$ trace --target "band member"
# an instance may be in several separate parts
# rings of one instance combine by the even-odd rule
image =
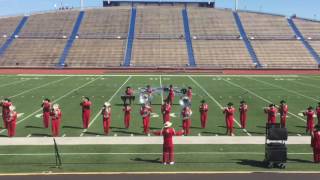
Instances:
[[[208,104],[204,101],[206,100],[202,100],[201,103],[203,103],[199,106],[200,118],[201,124],[201,128],[205,128],[206,126],[206,124],[208,116]]]
[[[246,127],[247,116],[248,106],[245,101],[241,100],[243,101],[240,101],[240,105],[239,109],[240,115],[240,120],[241,128],[243,129],[247,128]]]
[[[162,161],[164,165],[171,164],[169,165],[174,165],[174,151],[173,136],[180,136],[182,135],[184,131],[183,130],[179,131],[175,131],[175,129],[171,127],[172,125],[173,124],[169,121],[167,121],[164,125],[163,129],[160,131],[156,131],[152,132],[153,134],[163,136],[163,159]]]
[[[315,130],[312,132],[311,137],[311,146],[313,149],[314,162],[316,163],[320,163],[320,129],[318,125],[316,125]]]
[[[168,121],[170,121],[171,106],[168,100],[164,100],[164,104],[161,106],[161,110],[163,117],[163,121],[164,123]]]
[[[140,109],[140,113],[142,117],[143,121],[144,133],[147,134],[149,133],[150,123],[150,118],[152,110],[150,106],[145,104],[144,103]]]
[[[190,107],[189,106],[185,106],[182,110],[181,114],[182,118],[182,126],[184,131],[184,135],[189,135],[190,133],[191,119],[192,111]]]
[[[234,128],[233,130],[234,122],[234,118],[235,108],[233,107],[233,103],[230,102],[226,105],[228,106],[223,109],[223,112],[225,115],[226,126],[227,128],[226,134],[230,136],[234,136]]]
[[[319,102],[317,108],[316,106],[316,111],[318,122],[319,127],[320,125],[320,102]]]
[[[105,102],[102,108],[101,112],[103,119],[103,124],[104,132],[107,136],[108,135],[111,123],[111,104],[109,102]]]
[[[17,112],[15,112],[15,108],[12,104],[10,107],[9,105],[9,112],[6,116],[7,126],[8,133],[8,137],[11,137],[15,136],[16,123],[17,119]]]
[[[153,91],[150,85],[147,85],[146,88],[145,93],[146,97],[145,98],[147,99],[147,103],[150,105],[151,105],[152,95]]]
[[[267,115],[267,123],[270,124],[275,124],[276,122],[277,108],[276,109],[275,104],[270,104],[269,107],[265,108],[264,111]]]
[[[305,116],[307,116],[307,122],[306,133],[312,133],[314,129],[314,117],[313,117],[315,113],[313,110],[313,107],[311,106],[309,106],[305,112],[302,114]]]
[[[51,118],[52,132],[52,136],[55,137],[59,136],[60,126],[62,115],[62,113],[58,104],[54,104],[52,107],[50,114]]]
[[[49,99],[47,98],[43,100],[43,102],[41,106],[43,110],[43,124],[45,128],[48,128],[49,127],[50,115],[51,103]]]
[[[0,104],[2,108],[2,116],[3,120],[4,128],[7,128],[7,117],[10,111],[9,108],[12,104],[11,100],[7,98],[6,98],[0,102]]]
[[[280,116],[280,121],[281,127],[285,128],[286,126],[286,121],[288,110],[288,106],[284,100],[281,100],[280,103],[278,110],[279,110]]]
[[[189,99],[190,103],[192,100],[192,87],[189,86],[187,90],[186,95]]]
[[[82,102],[81,101],[80,105],[82,108],[82,114],[83,128],[86,129],[87,129],[89,124],[91,111],[90,108],[92,103],[91,102],[88,97],[83,97]]]
[[[132,110],[130,105],[129,104],[125,104],[125,105],[123,109],[124,115],[124,122],[125,128],[126,128],[128,129],[130,124],[131,116],[131,110]]]
[[[126,89],[125,93],[126,97],[125,103],[127,103],[127,98],[129,101],[130,106],[132,103],[132,97],[134,93],[133,87],[132,89],[129,85]]]
[[[175,93],[172,85],[170,85],[169,88],[169,93],[167,98],[170,104],[173,105]]]

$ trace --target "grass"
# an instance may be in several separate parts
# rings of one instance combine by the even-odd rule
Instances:
[[[60,104],[63,114],[61,129],[61,136],[88,136],[103,135],[102,122],[101,116],[98,113],[103,102],[111,100],[112,106],[112,130],[110,135],[142,135],[142,121],[139,112],[140,105],[137,100],[133,106],[132,119],[128,130],[124,129],[123,121],[122,102],[120,98],[124,91],[126,86],[131,86],[136,90],[140,87],[145,87],[147,83],[154,87],[160,87],[160,75],[136,76],[119,76],[42,76],[38,77],[28,76],[0,76],[0,82],[1,86],[0,91],[1,98],[10,97],[17,108],[17,113],[24,113],[18,118],[17,132],[17,136],[21,137],[32,136],[50,136],[50,129],[44,129],[42,123],[40,106],[43,98],[47,97]],[[305,110],[307,106],[316,104],[320,99],[318,93],[320,86],[317,86],[320,80],[319,76],[198,76],[169,76],[162,75],[161,79],[163,86],[167,86],[172,83],[175,87],[181,88],[189,86],[193,87],[194,96],[192,106],[193,111],[192,126],[191,131],[192,135],[225,135],[225,129],[224,117],[220,110],[220,106],[224,106],[229,102],[233,102],[238,109],[240,100],[245,99],[249,106],[247,130],[251,135],[264,135],[264,128],[266,120],[266,116],[263,112],[263,107],[265,107],[271,102],[278,104],[280,100],[285,99],[288,103],[290,113],[288,119],[288,129],[290,135],[305,134],[305,118],[298,115],[301,111]],[[81,110],[79,104],[82,96],[88,96],[93,102],[90,127],[87,132],[83,133],[81,117]],[[198,107],[202,98],[206,99],[209,105],[209,116],[208,127],[201,130],[200,125]],[[151,129],[159,129],[163,126],[160,113],[161,95],[155,95],[152,108],[154,112],[160,115],[159,117],[151,119]],[[179,115],[181,108],[178,104],[178,97],[176,97],[174,107],[171,111]],[[181,123],[179,116],[172,118],[175,128],[181,129]],[[241,130],[235,123],[236,135],[247,136],[247,133]],[[2,130],[0,136],[6,136],[6,131]],[[235,118],[238,120],[238,111]]]
[[[266,168],[263,162],[264,156],[264,145],[177,145],[175,148],[175,155],[176,165],[172,166],[165,166],[160,163],[162,157],[161,153],[162,145],[93,145],[89,146],[85,145],[79,146],[60,146],[60,150],[62,158],[62,169],[55,168],[55,159],[52,146],[22,146],[0,146],[0,155],[1,159],[0,168],[0,173],[29,172],[35,172],[39,173],[47,171],[58,172],[149,172],[204,171],[278,171],[278,168],[270,169]],[[312,155],[308,145],[288,145],[288,161],[286,171],[319,171],[319,165],[312,163]],[[91,153],[106,153],[104,154],[89,154]],[[15,155],[7,155],[8,152]],[[30,155],[20,155],[28,153]]]
[[[193,110],[191,135],[214,136],[225,135],[225,122],[220,107],[232,101],[237,109],[240,100],[245,99],[249,106],[247,130],[251,135],[264,137],[266,117],[262,109],[271,102],[278,104],[280,100],[285,99],[288,103],[290,112],[287,123],[289,135],[305,135],[305,118],[297,115],[309,105],[315,106],[320,100],[319,91],[320,76],[295,75],[287,76],[203,76],[143,75],[139,76],[135,75],[92,76],[88,75],[78,76],[53,76],[1,75],[0,80],[0,98],[10,97],[17,108],[17,113],[24,113],[18,118],[17,131],[17,137],[37,137],[50,136],[50,129],[43,129],[40,106],[43,99],[47,97],[60,104],[63,114],[61,129],[61,136],[71,137],[103,135],[102,120],[99,114],[100,108],[105,101],[111,101],[112,107],[112,127],[110,136],[116,135],[121,136],[144,136],[141,118],[139,114],[140,105],[137,100],[133,106],[131,125],[129,129],[124,129],[123,121],[122,102],[120,98],[124,91],[126,86],[131,86],[136,90],[149,84],[153,87],[160,87],[160,79],[164,87],[172,84],[180,89],[191,85],[194,94],[192,105]],[[0,172],[5,173],[54,171],[52,172],[125,171],[263,171],[271,169],[264,168],[262,161],[264,157],[264,145],[176,145],[176,166],[164,166],[160,164],[161,156],[161,145],[93,145],[89,146],[82,145],[78,146],[60,146],[63,160],[63,169],[54,168],[53,146],[0,146]],[[289,156],[287,170],[318,170],[319,166],[311,163],[312,158],[310,145],[288,145]],[[80,101],[82,96],[89,96],[93,103],[90,126],[86,132],[82,128]],[[209,121],[206,129],[201,129],[198,109],[201,99],[206,99],[209,105]],[[161,95],[155,95],[152,108],[154,112],[160,115]],[[162,117],[151,118],[151,128],[154,130],[162,128]],[[172,118],[175,129],[181,129],[181,120],[178,116]],[[249,136],[236,123],[236,136]],[[172,111],[178,115],[181,108],[176,97]],[[6,137],[6,130],[0,130],[0,136]],[[124,153],[126,154],[88,154],[88,153]],[[67,153],[85,153],[83,154],[65,154]],[[239,116],[237,111],[236,116],[237,121]],[[213,153],[200,153],[202,152],[215,152]]]

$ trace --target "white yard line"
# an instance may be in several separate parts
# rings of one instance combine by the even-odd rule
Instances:
[[[67,77],[65,78],[64,78],[50,82],[34,88],[26,90],[20,93],[9,97],[9,98],[13,98],[18,96],[29,92],[34,90],[39,89],[43,87],[50,86],[48,85],[54,84],[56,83],[64,80],[69,78],[71,77]]]
[[[143,152],[142,153],[136,152],[123,152],[115,153],[117,152],[105,153],[95,153],[85,152],[83,153],[72,152],[68,153],[61,153],[59,154],[64,156],[83,155],[160,155],[163,153],[161,152],[149,152],[151,153]],[[176,155],[188,155],[192,154],[201,155],[246,155],[263,155],[266,153],[264,152],[175,152]],[[51,156],[54,154],[52,153],[6,153],[1,153],[0,156]],[[310,155],[314,153],[288,153],[286,154],[293,155]]]
[[[195,84],[206,93],[208,97],[209,97],[218,105],[220,109],[223,109],[223,106],[213,97],[207,92],[209,91],[205,91],[207,90],[203,87],[195,80],[190,76],[188,76],[190,80],[192,80],[194,84]],[[251,134],[245,129],[241,129],[249,136],[251,136]],[[240,127],[241,127],[240,123],[235,119],[234,118],[234,122]]]
[[[71,94],[75,91],[76,91],[90,84],[99,78],[100,76],[84,84],[83,85],[76,88],[70,91],[57,99],[52,102],[53,103],[57,102],[62,99]],[[42,112],[42,108],[39,108],[39,109],[35,111],[29,115],[24,118],[20,120],[16,123],[17,125],[31,117],[36,114],[40,112],[41,110]],[[2,133],[6,131],[6,129],[4,129],[0,131],[0,133]]]
[[[24,80],[16,81],[9,83],[0,85],[0,88],[8,86],[15,84],[21,83],[27,81],[31,79],[26,79]]]
[[[303,86],[306,86],[319,89],[320,87],[315,85],[309,84],[304,83],[296,81],[289,81]]]
[[[319,99],[316,99],[309,96],[307,96],[296,91],[287,89],[282,87],[278,85],[273,84],[265,81],[260,80],[250,77],[248,77],[248,79],[252,79],[253,80],[267,85],[272,86],[276,88],[281,89],[294,94],[304,97],[308,99],[313,100],[317,102],[320,101]]]
[[[80,135],[80,136],[84,136],[84,132],[85,134],[91,126],[95,121],[101,114],[101,110],[99,110],[99,111],[92,120],[89,124],[87,129],[84,129]],[[129,76],[126,80],[117,90],[110,98],[108,101],[109,102],[113,101],[112,100],[115,96],[121,89],[132,77],[133,76]]]
[[[162,75],[159,75],[159,79],[160,83],[159,81],[160,85],[161,90],[162,88],[161,93],[161,103],[162,105],[164,100],[163,95],[163,90],[162,79]]]
[[[260,99],[270,104],[272,103],[272,102],[266,99],[261,96],[260,96],[254,92],[237,84],[233,82],[223,79],[226,82],[234,86],[244,90]],[[303,120],[301,121],[306,122],[306,120],[302,118],[297,115],[294,114],[290,112],[287,113],[299,119],[299,120]],[[278,107],[277,104],[276,106]]]

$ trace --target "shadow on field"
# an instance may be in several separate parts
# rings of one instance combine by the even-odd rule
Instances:
[[[192,126],[189,128],[194,129],[201,129],[203,128],[199,127]]]
[[[258,132],[252,131],[248,131],[249,133],[254,134],[261,135],[265,135],[265,132]]]
[[[288,158],[286,159],[289,161],[300,163],[308,163],[309,164],[314,162],[310,160],[297,159],[289,158]]]
[[[306,128],[306,126],[296,126],[294,127],[301,128]]]
[[[9,137],[6,135],[0,135],[0,137]]]
[[[255,127],[260,128],[266,129],[265,128],[267,127],[263,126],[259,126],[259,125]]]
[[[84,129],[82,127],[68,126],[63,126],[62,128],[75,129]]]
[[[25,126],[25,128],[29,128],[42,129],[46,129],[43,127],[37,126],[27,125],[29,126]]]
[[[142,162],[155,163],[161,163],[160,158],[152,159],[147,159],[137,158],[133,158],[135,159],[131,159],[129,160]]]
[[[227,134],[225,133],[219,133],[206,131],[205,132],[201,132],[201,134],[208,135],[215,135],[224,136]]]
[[[91,135],[102,135],[103,136],[105,134],[101,133],[92,132],[86,131],[88,132],[84,132],[84,134]]]
[[[121,127],[114,127],[112,126],[109,128],[114,129],[125,129],[127,128]]]
[[[118,133],[128,134],[139,135],[146,135],[144,133],[140,133],[128,131],[116,130],[118,131],[113,131],[111,132]]]
[[[242,159],[237,159],[235,160],[240,161],[236,163],[242,165],[250,166],[254,167],[267,168],[265,164],[265,162],[261,161],[254,160]]]
[[[153,127],[148,128],[151,130],[161,130],[161,128]]]

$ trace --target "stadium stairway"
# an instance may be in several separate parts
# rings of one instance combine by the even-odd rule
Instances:
[[[16,37],[18,37],[21,30],[23,28],[27,21],[29,17],[30,16],[24,16],[19,23],[14,32],[7,40],[0,49],[0,56],[1,56],[5,53],[6,49],[8,49]]]
[[[58,67],[61,68],[63,68],[65,66],[65,62],[68,55],[69,51],[70,50],[77,35],[81,25],[83,17],[84,17],[84,11],[80,11],[72,32],[71,35],[68,40],[65,46],[59,61]]]
[[[302,42],[305,47],[309,52],[318,64],[319,66],[320,64],[320,57],[309,43],[307,42],[302,34],[292,19],[293,18],[288,18],[287,20],[290,27],[291,27],[295,34],[298,39]]]
[[[248,51],[254,64],[256,64],[256,67],[259,68],[261,67],[261,63],[260,63],[258,58],[248,38],[241,21],[239,14],[235,11],[233,13],[234,19],[235,17],[236,24],[240,33],[242,40],[243,40]]]
[[[182,12],[184,28],[186,44],[187,46],[188,56],[189,62],[189,66],[194,67],[196,67],[196,64],[194,56],[192,44],[190,32],[189,23],[188,14],[186,9],[183,9]]]
[[[132,8],[131,10],[131,14],[129,27],[127,43],[123,65],[124,66],[130,66],[131,62],[132,51],[134,38],[135,29],[136,13],[136,8]]]

